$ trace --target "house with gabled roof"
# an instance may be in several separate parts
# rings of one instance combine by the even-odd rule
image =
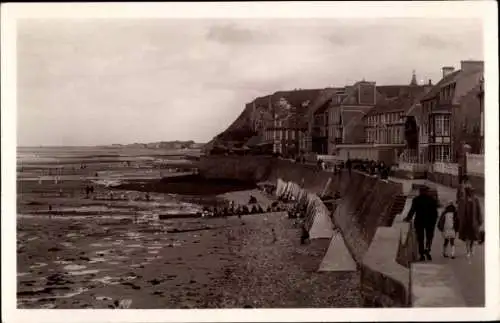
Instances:
[[[312,144],[310,145],[312,153],[335,155],[340,159],[355,158],[380,160],[382,152],[386,155],[383,159],[388,162],[394,162],[398,154],[405,146],[403,126],[404,120],[404,114],[424,91],[428,86],[417,85],[415,74],[412,80],[408,85],[388,85],[378,86],[375,82],[359,81],[349,87],[326,89],[311,108],[309,132]]]
[[[368,82],[363,80],[355,83],[354,85],[337,88],[333,88],[325,89],[312,106],[309,113],[309,148],[311,152],[318,154],[327,154],[332,155],[336,154],[338,145],[360,143],[363,130],[359,123],[363,115],[373,107],[379,95],[375,89],[375,82]]]
[[[420,109],[421,121],[420,127],[425,134],[424,139],[420,146],[420,160],[425,160],[431,163],[438,162],[456,162],[459,158],[464,142],[472,146],[472,152],[479,153],[481,144],[473,141],[480,136],[481,112],[481,104],[477,95],[480,91],[480,85],[484,72],[484,66],[482,61],[462,61],[460,70],[455,71],[453,67],[443,67],[443,77],[421,101]]]
[[[484,70],[484,63],[480,61],[472,61],[461,61],[461,69],[456,71],[453,67],[447,66],[442,68],[443,78],[416,104],[408,111],[407,116],[414,117],[417,122],[419,134],[418,149],[415,157],[411,162],[426,166],[426,177],[434,181],[450,186],[458,186],[460,177],[463,173],[467,158],[474,156],[481,157],[480,154],[484,153],[484,134],[483,130],[484,118],[483,96],[484,92],[482,87]],[[468,174],[470,180],[477,183],[473,186],[480,191],[484,190],[484,168],[483,171],[483,178],[472,180],[472,175]],[[474,155],[466,156],[466,149]],[[409,162],[403,158],[402,162]],[[480,174],[482,170],[477,170]]]
[[[311,89],[302,90],[301,89],[290,91],[281,91],[265,97],[254,100],[253,117],[256,131],[261,134],[262,144],[272,145],[272,152],[290,156],[296,156],[302,151],[306,150],[307,114],[308,108],[311,102],[316,99],[321,90]]]
[[[307,115],[307,122],[308,126],[306,143],[308,152],[319,154],[328,154],[328,109],[332,103],[332,100],[339,89],[337,88],[325,88],[318,96],[309,107]]]

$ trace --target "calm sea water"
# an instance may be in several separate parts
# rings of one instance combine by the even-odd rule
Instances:
[[[104,186],[107,184],[141,178],[148,180],[169,176],[169,172],[163,169],[159,169],[154,167],[158,161],[164,161],[189,162],[182,159],[180,154],[186,151],[175,150],[113,147],[19,147],[17,151],[17,158],[18,166],[27,166],[18,175],[18,180],[25,181],[34,181],[38,182],[40,178],[47,183],[54,184],[54,176],[45,175],[47,169],[59,166],[64,166],[68,170],[83,161],[88,162],[92,161],[86,174],[82,174],[78,167],[76,167],[79,174],[67,174],[60,176],[60,180],[75,181],[85,178],[100,186]],[[155,194],[160,207],[165,208],[168,204],[168,213],[195,213],[201,210],[202,206],[196,203],[186,202],[185,198],[171,194],[163,194],[166,196],[160,198]],[[131,167],[124,167],[124,161],[132,161]],[[99,176],[95,177],[97,171]],[[98,161],[103,161],[102,165]]]

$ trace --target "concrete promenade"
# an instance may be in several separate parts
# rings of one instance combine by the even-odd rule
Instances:
[[[433,259],[431,263],[438,264],[444,264],[450,267],[467,306],[472,307],[481,307],[485,305],[485,288],[484,245],[475,245],[474,254],[470,260],[466,258],[465,243],[459,239],[455,239],[456,250],[455,255],[455,259],[445,258],[442,255],[443,238],[441,232],[436,228],[431,255]],[[437,189],[440,201],[443,205],[451,200],[455,201],[456,197],[456,189],[425,180],[406,180],[395,178],[389,178],[392,180],[403,183],[405,194],[407,194],[411,188],[411,184],[426,184]],[[484,219],[484,196],[478,196],[481,204],[482,212]],[[441,213],[443,209],[438,210]]]

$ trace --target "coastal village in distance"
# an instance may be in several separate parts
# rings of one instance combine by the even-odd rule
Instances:
[[[249,102],[234,123],[208,143],[177,142],[89,147],[18,147],[17,308],[75,309],[124,308],[335,308],[358,307],[476,307],[485,305],[484,254],[484,68],[483,61],[463,60],[456,66],[442,67],[442,79],[421,81],[415,71],[409,74],[407,85],[378,85],[375,80],[362,80],[346,86],[276,92]],[[461,219],[474,216],[475,227],[456,226],[458,237],[449,242],[447,211]],[[437,213],[430,225],[422,219],[421,210]],[[477,212],[470,216],[464,205],[473,197]],[[461,234],[464,229],[478,231],[474,238]],[[432,286],[440,286],[439,294]]]

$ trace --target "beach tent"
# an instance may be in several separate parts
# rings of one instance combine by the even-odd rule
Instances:
[[[334,226],[331,219],[329,215],[329,211],[317,195],[309,193],[307,196],[307,203],[306,223],[305,221],[306,228],[309,232],[310,239],[327,238],[331,238],[333,235],[333,230]]]

